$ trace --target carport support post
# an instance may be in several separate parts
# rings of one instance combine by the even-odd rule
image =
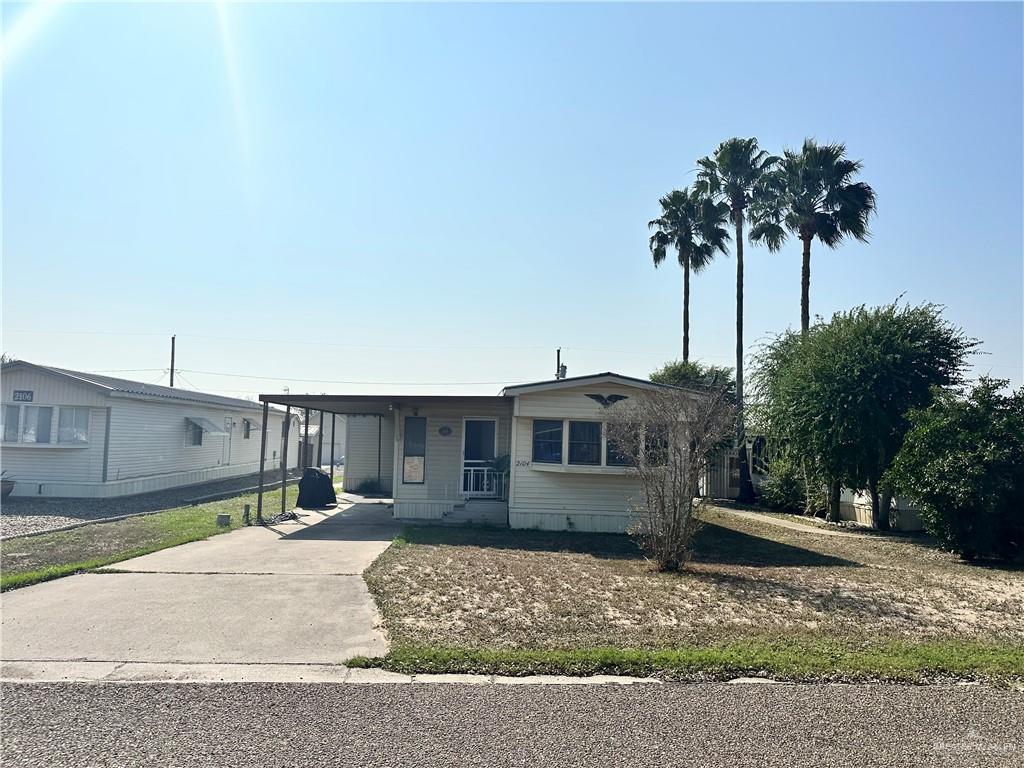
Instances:
[[[289,404],[286,409],[283,431],[284,437],[284,443],[282,453],[282,462],[281,513],[284,514],[286,507],[287,485],[288,461],[288,446],[290,435],[290,423],[291,409]]]
[[[317,466],[318,468],[322,467],[322,455],[323,453],[322,448],[324,424],[324,413],[321,409],[319,420],[318,445],[317,452]]]
[[[305,408],[304,413],[305,429],[302,454],[303,458],[302,465],[303,470],[311,465],[309,445],[309,408]]]
[[[336,419],[336,414],[332,411],[332,421],[331,419],[332,432],[330,456],[330,472],[332,483],[333,484],[335,465],[335,441]]]
[[[266,447],[267,443],[268,420],[269,404],[264,402],[263,407],[263,411],[261,435],[261,445],[259,471],[258,492],[256,524],[263,524],[263,519],[262,514]]]
[[[377,477],[378,493],[382,493],[381,486],[381,474],[382,434],[382,416],[378,415],[378,446]]]

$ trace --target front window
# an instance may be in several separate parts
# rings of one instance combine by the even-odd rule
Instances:
[[[251,435],[252,423],[249,419],[243,419],[243,439],[250,439]]]
[[[187,445],[192,446],[202,446],[203,442],[203,431],[202,427],[195,423],[189,422],[187,425],[188,432],[187,437]]]
[[[62,406],[59,410],[58,425],[58,443],[69,444],[83,444],[88,442],[89,420],[89,408],[81,407],[66,407]]]
[[[3,442],[17,442],[18,438],[20,423],[20,407],[16,405],[4,405],[2,409],[2,418],[3,420],[2,429]]]
[[[32,443],[47,444],[51,442],[51,431],[53,411],[53,407],[33,406],[25,406],[24,410],[21,435],[21,443]]]
[[[425,483],[426,417],[410,416],[405,418],[403,474],[403,483],[416,484]]]
[[[554,420],[533,420],[533,462],[562,464],[562,438],[563,422]]]
[[[601,465],[601,422],[569,421],[569,464],[584,465]]]
[[[623,445],[621,440],[617,441],[610,438],[607,441],[607,457],[606,462],[608,466],[629,466],[633,465],[639,443],[639,439],[634,439],[632,445]]]

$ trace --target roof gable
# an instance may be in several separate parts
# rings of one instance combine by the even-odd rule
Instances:
[[[622,386],[648,390],[677,389],[668,385],[658,384],[647,380],[623,375],[612,372],[603,373],[543,381],[506,387],[501,391],[502,396],[512,396],[601,384],[617,384]]]

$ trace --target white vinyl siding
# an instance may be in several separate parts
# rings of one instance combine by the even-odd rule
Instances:
[[[493,419],[497,421],[497,456],[510,455],[511,425],[511,403],[503,401],[484,402],[465,401],[416,408],[419,416],[426,417],[426,452],[423,484],[396,483],[394,497],[396,502],[444,502],[450,504],[462,501],[462,458],[464,421],[468,418]],[[397,480],[401,480],[401,448],[404,436],[400,425],[395,442],[399,449],[399,455],[396,462]],[[413,415],[412,408],[407,406],[401,411],[402,416]],[[404,420],[398,419],[399,426]]]
[[[344,447],[345,463],[343,473],[345,491],[354,492],[363,483],[379,479],[384,493],[391,493],[393,472],[394,442],[394,418],[387,416],[351,415],[344,417]],[[326,427],[324,460],[329,461],[329,426]],[[341,423],[337,433],[342,434]]]

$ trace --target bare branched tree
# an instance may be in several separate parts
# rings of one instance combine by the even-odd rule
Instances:
[[[728,439],[735,425],[735,407],[726,388],[713,388],[701,392],[668,387],[658,390],[650,390],[621,401],[609,408],[606,422],[609,459],[626,466],[639,478],[642,493],[633,504],[634,521],[630,530],[661,570],[674,571],[683,568],[690,555],[691,541],[699,525],[699,485],[709,459]]]

